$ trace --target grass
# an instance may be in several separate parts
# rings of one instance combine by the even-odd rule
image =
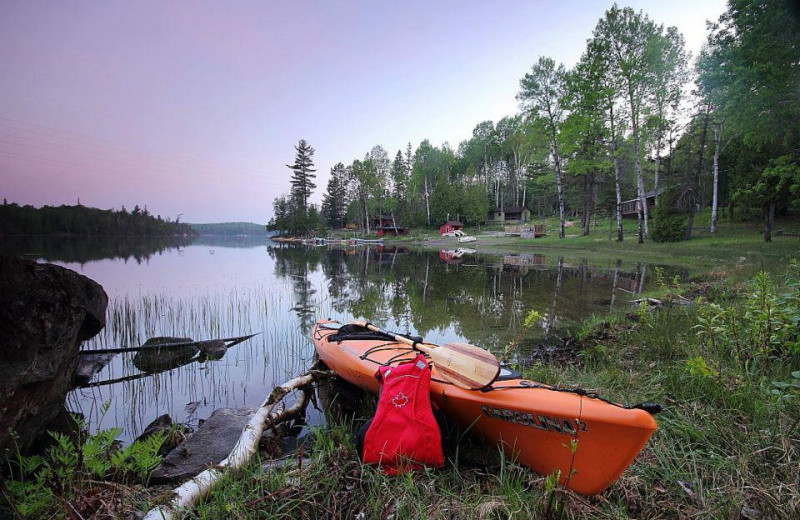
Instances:
[[[600,219],[588,236],[582,236],[579,227],[567,228],[567,238],[558,239],[558,219],[552,218],[533,221],[546,224],[548,236],[536,239],[522,239],[518,237],[483,236],[477,229],[465,228],[465,233],[477,236],[479,241],[468,245],[484,253],[527,252],[570,257],[582,256],[589,257],[594,261],[605,261],[634,256],[638,261],[666,264],[688,268],[694,276],[723,273],[745,279],[760,270],[778,272],[785,268],[789,261],[800,256],[800,237],[773,234],[772,243],[764,243],[762,225],[755,221],[743,221],[724,219],[718,224],[718,232],[712,236],[708,228],[710,214],[707,210],[697,214],[691,240],[674,243],[656,243],[647,239],[642,245],[636,240],[636,219],[624,219],[624,241],[616,241],[616,227],[612,221],[612,234],[609,239],[609,219]],[[448,243],[446,247],[441,244],[436,230],[415,230],[410,235],[414,238],[402,237],[404,243],[413,241],[416,245],[437,249],[461,246],[458,242]],[[776,230],[782,229],[787,233],[800,233],[800,218],[776,219]],[[387,238],[387,243],[393,243],[399,239]],[[430,240],[421,240],[425,235]],[[579,220],[573,226],[579,226]]]
[[[257,462],[239,475],[229,475],[218,492],[193,512],[191,518],[203,519],[220,518],[308,519],[329,518],[507,518],[511,516],[532,517],[538,514],[543,501],[535,498],[543,494],[537,488],[542,478],[497,457],[498,466],[487,472],[484,468],[431,470],[389,478],[371,467],[365,466],[358,461],[349,429],[340,425],[326,431],[315,430],[314,452],[309,464],[301,468],[298,463],[291,463],[279,470],[264,471]]]

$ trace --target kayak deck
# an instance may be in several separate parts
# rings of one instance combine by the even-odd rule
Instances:
[[[431,397],[434,405],[463,428],[489,442],[498,444],[509,457],[543,475],[559,472],[559,481],[565,486],[579,493],[590,495],[600,493],[613,483],[633,461],[657,427],[652,415],[643,409],[622,406],[576,390],[551,387],[520,378],[515,375],[502,376],[486,390],[465,390],[441,379],[434,364],[432,368]],[[313,327],[312,336],[316,351],[325,364],[348,382],[377,394],[379,385],[374,375],[380,365],[394,365],[413,358],[417,353],[411,347],[390,339],[355,337],[338,334],[339,323],[330,321],[320,321]]]

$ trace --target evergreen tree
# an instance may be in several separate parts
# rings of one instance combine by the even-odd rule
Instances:
[[[291,182],[291,193],[292,205],[294,210],[302,213],[306,213],[308,209],[308,200],[312,191],[316,186],[313,180],[316,176],[313,162],[314,149],[305,140],[301,139],[296,147],[296,155],[294,164],[286,166],[293,171]]]
[[[343,228],[345,224],[347,201],[347,192],[346,169],[342,163],[337,163],[331,170],[331,175],[327,186],[327,190],[323,197],[322,210],[322,215],[324,219],[330,227],[336,229]]]
[[[402,206],[403,202],[405,201],[408,182],[408,172],[402,152],[398,149],[392,168],[391,173],[393,184],[393,197],[397,205]]]

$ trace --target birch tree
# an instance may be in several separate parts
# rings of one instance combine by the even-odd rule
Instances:
[[[565,115],[563,100],[565,92],[566,71],[563,64],[556,65],[555,61],[548,57],[541,57],[528,73],[520,81],[521,89],[517,96],[528,116],[534,118],[540,118],[543,122],[547,132],[552,163],[556,178],[557,192],[559,211],[559,238],[565,238],[565,203],[564,196],[563,159],[560,152],[559,136]]]
[[[652,68],[652,85],[649,102],[650,106],[649,125],[653,142],[654,174],[654,189],[658,190],[660,183],[661,154],[665,143],[665,138],[670,129],[676,124],[676,117],[682,100],[683,88],[687,83],[689,70],[687,66],[690,55],[685,51],[684,37],[673,27],[669,27],[665,33],[654,36],[652,43],[648,47],[650,57],[649,61]]]
[[[652,98],[655,82],[654,63],[655,49],[660,42],[662,28],[654,23],[644,12],[637,13],[631,8],[620,8],[614,5],[599,22],[595,30],[595,37],[606,40],[611,73],[617,77],[621,96],[626,101],[632,138],[634,169],[636,174],[638,207],[637,215],[639,243],[648,233],[648,210],[645,197],[645,187],[642,166],[642,121],[647,109],[647,102]]]
[[[798,91],[800,72],[798,57],[800,53],[800,19],[792,0],[730,0],[726,11],[716,23],[710,25],[710,35],[698,61],[699,83],[704,99],[715,106],[718,117],[724,117],[724,123],[729,133],[738,135],[745,146],[768,152],[773,159],[760,167],[757,175],[740,179],[735,191],[741,198],[762,206],[765,241],[770,241],[776,205],[783,204],[793,196],[791,187],[800,186],[800,168],[787,166],[800,164],[800,97]],[[722,139],[715,134],[715,141]]]

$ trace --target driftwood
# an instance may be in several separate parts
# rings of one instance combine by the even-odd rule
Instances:
[[[631,300],[631,304],[634,305],[639,305],[645,302],[649,305],[654,306],[659,306],[663,304],[661,300],[653,298],[643,298],[639,299]]]
[[[244,430],[229,456],[222,461],[218,466],[210,468],[175,489],[173,498],[168,504],[151,509],[144,517],[144,520],[170,520],[180,516],[187,508],[191,507],[214,488],[226,469],[237,469],[245,465],[256,451],[263,432],[267,424],[274,428],[276,424],[297,416],[304,411],[310,399],[310,394],[307,387],[317,381],[332,376],[331,372],[313,370],[306,374],[295,378],[275,388],[256,412]],[[284,397],[293,390],[304,390],[290,409],[274,411]]]

